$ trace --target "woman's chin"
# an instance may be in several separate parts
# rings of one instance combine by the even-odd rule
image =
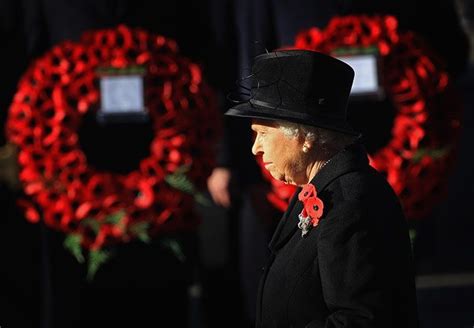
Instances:
[[[270,174],[275,180],[283,181],[284,183],[284,176],[282,176],[278,174],[277,174],[271,170],[267,170]]]
[[[291,182],[284,174],[278,174],[280,173],[273,171],[275,170],[268,169],[267,170],[274,179],[282,182],[286,184],[294,184],[292,180]]]

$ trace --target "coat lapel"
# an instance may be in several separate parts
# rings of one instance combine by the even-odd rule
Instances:
[[[342,175],[368,167],[368,161],[367,154],[363,146],[358,142],[347,147],[335,155],[327,165],[313,178],[311,182],[316,188],[318,194],[322,193],[327,185],[335,179]],[[279,249],[284,246],[298,229],[299,215],[303,208],[303,204],[298,199],[298,195],[302,188],[298,188],[294,194],[287,209],[279,223],[271,240],[269,246],[270,250],[274,253]]]
[[[269,244],[269,247],[272,252],[276,251],[281,243],[286,243],[287,239],[291,237],[294,233],[297,228],[298,219],[298,215],[302,209],[302,203],[298,199],[298,195],[302,188],[297,188],[291,200],[287,209],[279,223],[271,240]]]

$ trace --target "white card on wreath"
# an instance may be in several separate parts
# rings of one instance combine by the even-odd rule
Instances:
[[[112,75],[110,76],[104,76],[100,79],[101,95],[101,110],[103,114],[115,114],[138,113],[143,112],[144,108],[143,93],[143,79],[141,75]]]
[[[379,77],[377,56],[370,54],[356,54],[358,55],[346,56],[339,56],[337,58],[351,66],[355,72],[354,82],[351,91],[351,95],[355,96],[364,95],[376,95],[380,93],[380,84]]]

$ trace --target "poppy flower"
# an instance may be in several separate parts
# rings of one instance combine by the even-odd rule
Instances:
[[[323,214],[323,207],[324,209],[323,203],[321,199],[316,197],[312,197],[307,199],[304,201],[304,208],[308,216],[310,216],[312,220],[313,226],[315,226],[318,224],[319,220]]]
[[[138,184],[137,195],[135,199],[135,205],[139,208],[147,208],[153,203],[154,199],[154,194],[150,182],[145,180],[141,180]]]
[[[311,198],[312,197],[316,197],[317,193],[316,192],[315,186],[312,184],[305,184],[302,189],[298,195],[298,199],[303,202]]]
[[[40,216],[39,212],[33,203],[29,201],[23,199],[19,199],[17,202],[18,206],[23,209],[25,217],[28,221],[32,223],[36,223],[40,221]]]

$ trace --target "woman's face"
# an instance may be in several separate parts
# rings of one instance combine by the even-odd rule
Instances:
[[[251,128],[256,134],[252,150],[253,155],[261,155],[265,167],[275,179],[289,183],[296,184],[306,180],[306,168],[304,164],[302,151],[304,140],[300,137],[294,137],[285,135],[283,131],[276,125],[270,121],[253,120]]]

